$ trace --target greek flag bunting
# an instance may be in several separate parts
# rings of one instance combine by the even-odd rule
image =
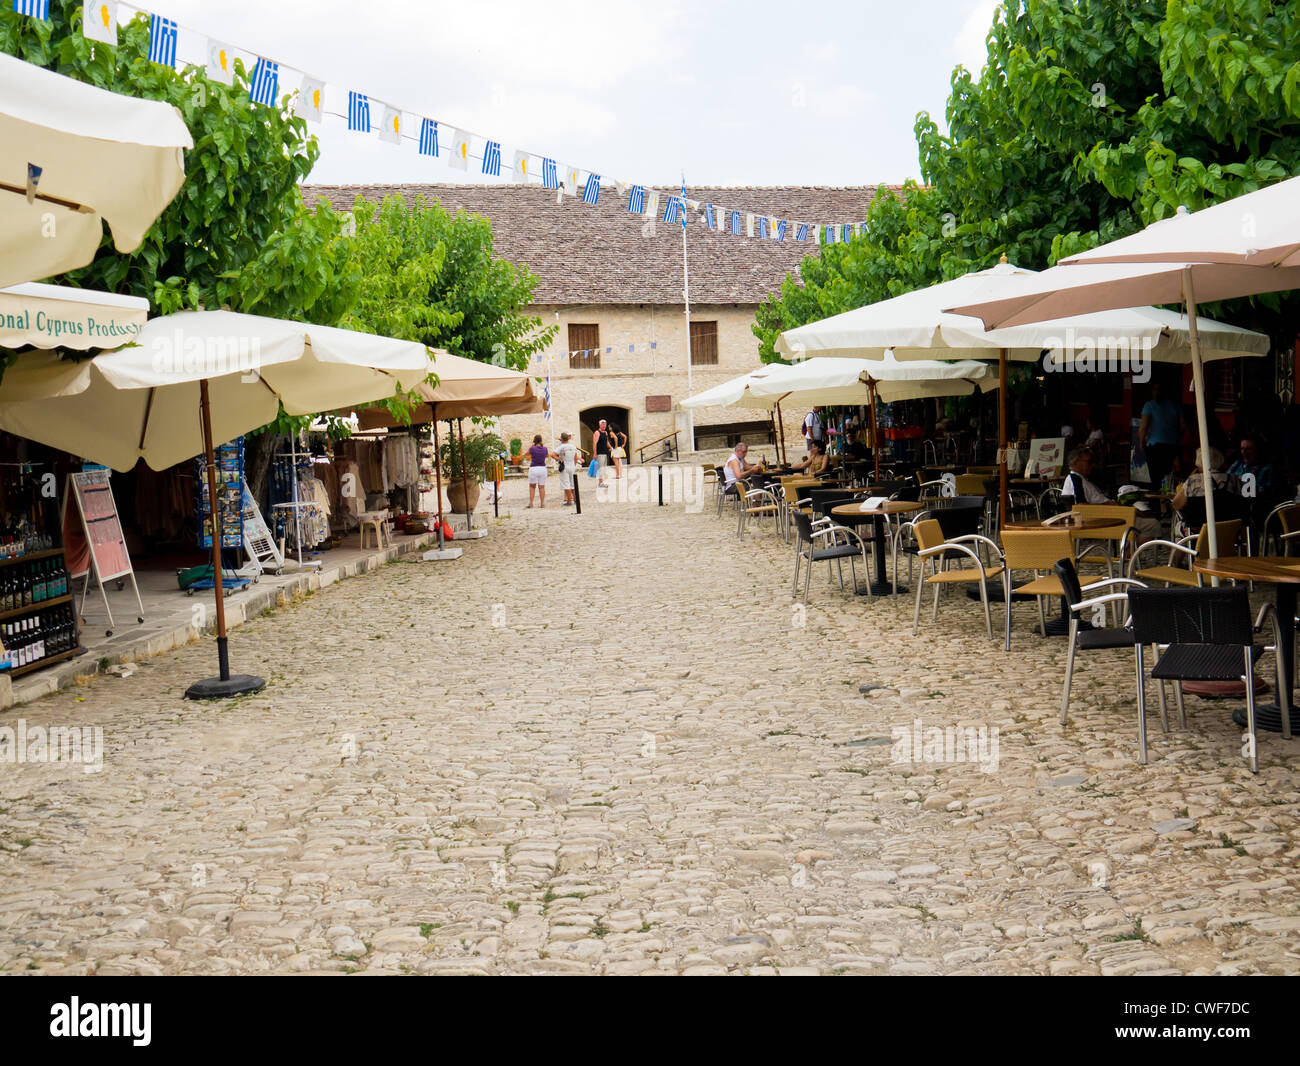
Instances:
[[[759,218],[759,237],[765,239],[770,237],[769,219],[765,216]]]
[[[666,198],[662,222],[669,223],[678,221],[678,198],[670,196]]]
[[[550,421],[552,417],[551,406],[551,386],[550,365],[548,360],[543,395],[546,408],[544,415],[544,420]]]
[[[418,150],[419,154],[437,158],[439,154],[438,135],[438,123],[428,118],[422,118]]]
[[[710,229],[716,228],[716,219],[714,206],[711,202],[704,205],[704,222],[706,227]]]
[[[349,90],[347,128],[352,131],[367,133],[371,130],[369,102],[367,95],[354,91]]]
[[[593,205],[597,204],[600,190],[600,175],[593,173],[589,173],[588,177],[583,190],[582,199],[582,203]]]
[[[629,213],[640,214],[644,212],[645,191],[644,187],[638,185],[632,187],[629,194],[627,209]]]
[[[278,93],[278,63],[259,56],[256,61],[250,82],[250,99],[254,102],[273,107],[275,107]]]
[[[177,22],[158,15],[150,15],[150,36],[149,59],[153,62],[171,67],[175,67],[177,42]]]
[[[49,0],[13,0],[12,9],[15,13],[49,21]]]
[[[482,165],[482,173],[499,177],[501,172],[501,145],[494,141],[488,141],[485,147]]]
[[[543,158],[542,165],[542,183],[545,188],[550,189],[557,189],[559,185],[557,171],[556,160],[549,158]]]
[[[733,235],[741,235],[742,231],[741,226],[741,213],[738,211],[732,211],[730,219],[730,233]]]
[[[795,240],[801,242],[806,241],[808,236],[809,224],[805,223],[798,223],[796,230]]]
[[[779,220],[776,225],[776,238],[779,242],[783,242],[786,236],[788,225],[787,220]]]

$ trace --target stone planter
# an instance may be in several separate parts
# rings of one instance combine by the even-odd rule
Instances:
[[[480,497],[480,485],[476,479],[451,479],[446,484],[447,497],[452,513],[467,514],[476,507]]]

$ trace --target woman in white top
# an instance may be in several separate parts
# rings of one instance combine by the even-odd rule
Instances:
[[[561,485],[564,492],[563,506],[574,505],[574,477],[577,466],[582,457],[581,452],[571,441],[572,434],[566,432],[561,434],[561,443],[554,452],[563,466],[560,471]]]

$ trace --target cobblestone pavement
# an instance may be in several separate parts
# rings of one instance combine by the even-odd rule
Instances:
[[[1017,606],[1012,654],[986,637],[978,605],[953,597],[912,637],[911,602],[849,597],[816,572],[806,616],[790,603],[790,551],[765,530],[736,539],[734,520],[636,504],[594,503],[584,512],[514,509],[456,563],[394,564],[273,612],[231,635],[234,666],[269,678],[264,694],[213,705],[182,701],[185,685],[214,671],[212,644],[197,644],[2,716],[0,726],[103,726],[103,768],[0,762],[0,969],[80,973],[412,972],[417,973],[1279,973],[1300,971],[1299,742],[1264,736],[1258,777],[1249,775],[1225,706],[1189,699],[1189,729],[1163,734],[1154,720],[1150,766],[1136,765],[1132,664],[1123,653],[1096,653],[1082,662],[1069,726],[1057,722],[1065,643],[1032,634],[1033,608]],[[978,762],[894,761],[919,719],[921,729],[987,728]]]

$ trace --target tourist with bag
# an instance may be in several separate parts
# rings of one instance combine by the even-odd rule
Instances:
[[[555,452],[558,458],[558,468],[561,478],[561,485],[564,492],[563,506],[572,506],[574,501],[574,478],[578,464],[582,459],[581,451],[571,442],[572,435],[566,431],[559,436],[561,442]]]

